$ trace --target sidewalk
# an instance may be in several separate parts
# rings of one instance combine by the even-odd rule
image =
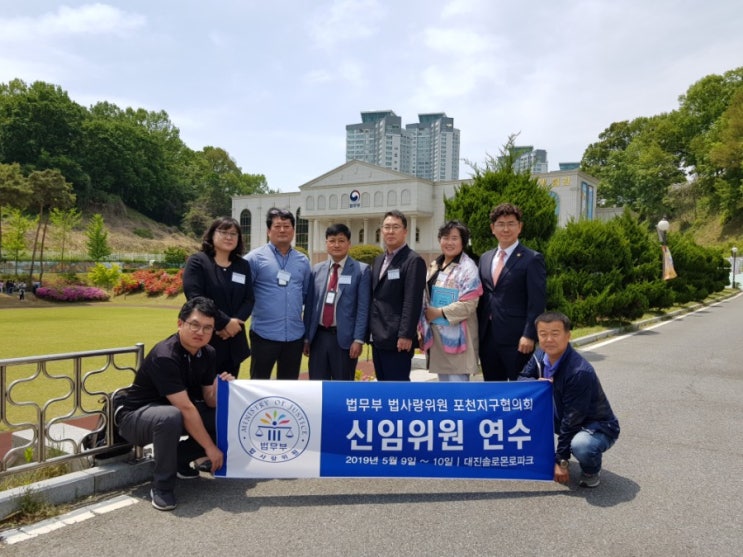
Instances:
[[[37,483],[32,485],[0,492],[0,518],[8,516],[18,508],[18,500],[30,491],[51,504],[66,504],[91,496],[150,481],[152,474],[153,461],[149,459],[133,464],[128,462],[128,455],[103,461],[98,460],[96,465],[92,468]],[[572,340],[572,345],[576,347],[588,345],[607,338],[636,331],[655,323],[672,319],[680,315],[692,312],[723,300],[741,294],[736,292],[704,304],[698,304],[634,323],[626,327],[604,331]],[[414,358],[410,381],[422,382],[437,381],[436,376],[425,369],[425,356],[418,355]],[[0,538],[16,533],[27,531],[31,526],[0,533]],[[477,375],[474,380],[482,380],[481,375]],[[53,522],[55,518],[43,523]]]

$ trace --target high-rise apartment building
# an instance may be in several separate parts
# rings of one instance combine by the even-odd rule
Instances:
[[[513,168],[515,172],[523,172],[528,170],[533,174],[548,173],[548,168],[547,151],[540,149],[534,149],[533,146],[513,146],[513,152],[515,159],[513,163]]]
[[[401,126],[401,119],[392,111],[361,112],[362,120],[361,124],[351,124],[346,126],[346,161],[359,160],[419,177],[425,179],[437,181],[458,179],[459,165],[460,131],[454,127],[454,121],[443,113],[419,114],[419,123],[407,124],[404,130]]]

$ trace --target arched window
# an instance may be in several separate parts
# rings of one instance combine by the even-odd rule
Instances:
[[[420,242],[420,228],[416,227],[415,232],[415,239],[416,243]]]
[[[380,242],[381,237],[380,234],[380,230],[381,229],[377,228],[375,234],[375,241],[378,245]]]
[[[401,191],[401,205],[410,205],[411,201],[411,197],[410,190],[406,189],[405,189]]]
[[[364,207],[369,207],[370,205],[370,193],[366,192],[362,194],[361,199],[361,206]]]
[[[306,208],[309,210],[314,210],[314,199],[312,196],[308,196],[306,199]]]
[[[336,194],[331,194],[329,197],[329,209],[334,210],[338,209],[338,199]]]
[[[308,248],[308,232],[309,228],[307,219],[302,219],[300,215],[301,213],[301,208],[298,208],[296,212],[296,229],[295,242],[296,246],[304,248],[306,251]]]
[[[319,197],[318,195],[318,201],[317,206],[318,210],[325,210],[326,208],[326,200],[324,195],[320,195]]]
[[[248,209],[244,209],[240,215],[240,223],[241,231],[246,252],[251,250],[251,233],[252,217],[250,212]]]
[[[374,193],[374,207],[382,207],[383,205],[383,193],[380,191],[378,191]]]
[[[341,209],[348,209],[350,205],[349,195],[347,194],[342,194],[341,197]]]
[[[397,193],[395,190],[391,190],[388,192],[387,199],[387,206],[389,207],[393,207],[397,205]]]
[[[358,242],[359,244],[363,244],[364,242],[364,228],[362,228],[359,230],[358,237]]]

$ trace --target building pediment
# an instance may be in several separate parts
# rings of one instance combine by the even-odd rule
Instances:
[[[360,161],[354,160],[346,163],[300,186],[299,189],[305,193],[309,190],[338,186],[342,187],[368,185],[384,183],[386,185],[419,182],[429,182],[416,177]]]

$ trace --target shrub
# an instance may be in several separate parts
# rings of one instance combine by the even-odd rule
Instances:
[[[188,252],[185,248],[179,247],[169,247],[164,249],[164,263],[169,266],[174,267],[172,266],[179,267],[185,263],[188,256]]]
[[[92,284],[99,287],[109,289],[113,287],[119,280],[121,276],[121,269],[117,264],[113,264],[110,268],[101,263],[97,263],[87,274],[88,281]]]
[[[371,265],[375,257],[376,257],[384,252],[379,246],[366,244],[352,246],[349,250],[349,255],[358,261]]]
[[[163,294],[170,297],[175,296],[182,292],[183,287],[182,282],[183,269],[166,270],[152,269],[134,271],[131,275],[123,275],[114,290],[115,295],[132,293],[142,291],[146,292],[148,296],[157,296]]]
[[[107,301],[110,295],[105,291],[97,287],[79,286],[67,286],[59,288],[41,287],[37,288],[36,295],[38,298],[62,302],[99,301]]]
[[[155,237],[154,236],[151,230],[146,228],[136,228],[132,231],[136,236],[147,239],[152,239]]]

